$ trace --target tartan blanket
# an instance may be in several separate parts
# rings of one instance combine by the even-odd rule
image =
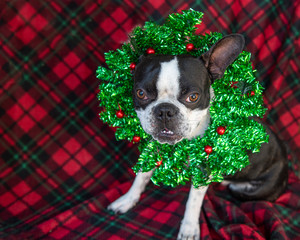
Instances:
[[[114,215],[106,210],[107,205],[128,190],[135,176],[131,169],[138,157],[137,147],[130,142],[114,140],[114,130],[103,124],[98,118],[99,109],[96,95],[99,81],[95,76],[95,69],[104,62],[103,53],[119,47],[133,27],[151,19],[160,23],[168,14],[191,8],[204,12],[204,17],[199,33],[217,31],[225,34],[236,32],[243,34],[246,39],[246,50],[252,53],[253,64],[257,71],[257,78],[265,88],[264,99],[268,112],[264,120],[289,147],[289,183],[285,192],[273,203],[263,201],[241,202],[233,198],[225,187],[218,184],[211,185],[205,198],[200,220],[201,234],[202,239],[300,239],[300,183],[299,179],[300,141],[300,1],[257,0],[253,1],[215,0],[195,1],[191,0],[139,1],[128,0],[67,1],[10,0],[1,2],[0,7],[0,156],[0,239],[138,239],[176,239],[188,195],[189,185],[175,188],[159,187],[149,184],[139,203],[125,215]]]

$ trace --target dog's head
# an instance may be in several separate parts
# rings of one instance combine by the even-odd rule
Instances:
[[[225,37],[212,46],[208,52],[204,53],[201,57],[197,58],[187,55],[172,56],[158,55],[149,55],[141,58],[134,72],[134,81],[133,96],[135,108],[143,129],[155,139],[161,143],[175,144],[184,138],[189,139],[204,133],[210,121],[209,108],[213,93],[211,84],[214,80],[222,77],[228,65],[234,61],[244,48],[244,39],[242,35],[237,34],[233,34]]]

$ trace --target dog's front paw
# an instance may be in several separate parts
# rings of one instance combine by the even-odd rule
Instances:
[[[135,206],[136,202],[139,200],[139,196],[133,196],[132,194],[128,193],[125,194],[116,200],[107,207],[107,209],[112,211],[116,213],[124,213],[126,212],[134,206]]]
[[[183,220],[180,227],[179,233],[177,239],[178,240],[199,240],[200,238],[200,229],[199,222],[197,221],[193,222],[185,221]]]

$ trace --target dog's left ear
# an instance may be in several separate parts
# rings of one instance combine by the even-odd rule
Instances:
[[[205,53],[201,57],[204,62],[206,67],[211,75],[213,81],[217,79],[222,78],[226,69],[238,56],[242,52],[244,48],[245,42],[244,37],[240,34],[233,34],[226,36],[218,41]]]

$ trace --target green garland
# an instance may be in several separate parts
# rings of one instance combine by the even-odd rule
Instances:
[[[200,56],[205,52],[217,41],[223,37],[221,33],[213,33],[202,35],[195,35],[196,25],[200,24],[203,13],[191,9],[178,14],[171,14],[162,26],[147,21],[143,27],[136,27],[131,34],[129,43],[124,43],[120,49],[105,53],[107,68],[100,66],[97,71],[97,77],[102,80],[98,97],[103,110],[99,115],[102,120],[112,126],[117,128],[115,135],[118,140],[125,139],[135,142],[139,142],[139,149],[141,153],[137,163],[133,168],[135,172],[141,171],[145,172],[155,169],[151,179],[156,184],[163,183],[174,187],[191,180],[195,187],[206,185],[212,182],[221,182],[224,175],[230,175],[243,168],[249,164],[247,151],[258,152],[262,143],[268,142],[268,136],[263,126],[248,117],[256,116],[262,117],[266,110],[263,106],[262,87],[255,78],[250,59],[250,53],[244,51],[239,56],[227,69],[222,79],[216,80],[212,86],[214,90],[215,98],[210,107],[211,123],[202,138],[198,137],[191,140],[184,140],[174,145],[161,144],[155,140],[143,130],[134,108],[132,97],[133,82],[132,77],[132,71],[140,56],[149,53],[149,49],[158,54],[171,55],[190,54],[194,56]]]

